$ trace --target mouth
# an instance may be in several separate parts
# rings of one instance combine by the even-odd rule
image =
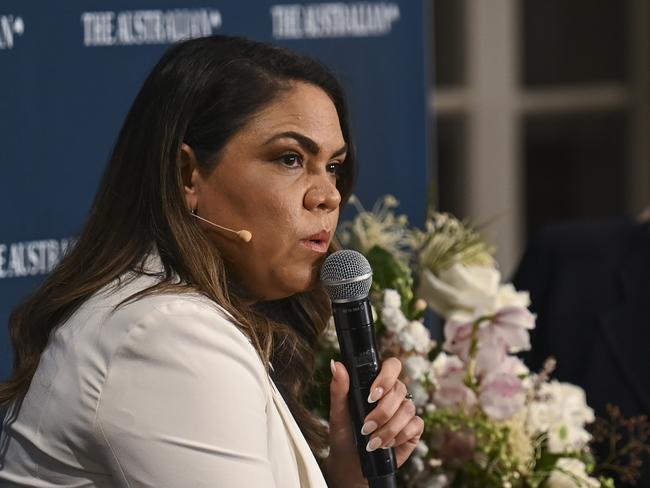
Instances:
[[[322,254],[326,253],[329,247],[331,232],[326,230],[323,230],[318,233],[312,235],[300,240],[301,245],[308,249]]]

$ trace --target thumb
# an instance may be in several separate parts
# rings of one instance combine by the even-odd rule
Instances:
[[[350,433],[351,419],[348,404],[348,395],[350,380],[349,375],[343,363],[331,360],[330,364],[332,371],[332,378],[330,386],[330,435],[337,437]]]

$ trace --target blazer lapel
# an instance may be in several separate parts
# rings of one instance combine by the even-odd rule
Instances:
[[[269,376],[273,400],[293,444],[301,484],[301,488],[327,488],[326,484],[319,466],[315,459],[309,446],[272,378]]]

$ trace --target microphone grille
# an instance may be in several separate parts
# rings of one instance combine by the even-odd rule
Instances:
[[[372,282],[372,270],[368,261],[361,253],[351,250],[341,250],[333,253],[326,258],[321,269],[320,275],[323,286],[333,302],[347,302],[361,299],[368,296]]]

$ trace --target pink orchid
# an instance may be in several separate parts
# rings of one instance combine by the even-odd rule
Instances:
[[[457,357],[453,356],[449,356],[444,363],[443,370],[437,377],[437,387],[434,396],[434,401],[437,405],[445,407],[460,406],[470,407],[476,403],[477,399],[475,394],[464,382],[465,374],[465,368],[463,362]]]
[[[530,339],[528,330],[535,328],[535,315],[525,308],[513,306],[509,306],[501,309],[496,313],[492,321],[482,323],[479,332],[479,343],[488,342],[493,343],[502,343],[508,352],[514,353],[530,349]]]
[[[444,324],[444,335],[446,339],[443,348],[447,352],[458,355],[463,361],[467,361],[468,359],[471,342],[471,337],[473,324],[473,320],[460,320],[452,317]]]
[[[517,376],[505,373],[495,373],[486,377],[482,383],[479,398],[483,409],[486,414],[495,420],[505,420],[511,417],[523,407],[525,400],[525,389],[522,381]]]

